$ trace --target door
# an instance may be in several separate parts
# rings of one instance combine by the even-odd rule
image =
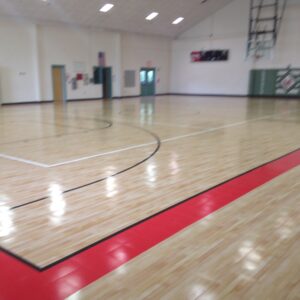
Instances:
[[[65,67],[63,66],[52,66],[52,73],[53,93],[53,99],[55,103],[63,103],[66,99],[66,90],[65,71]]]
[[[112,98],[112,68],[110,67],[104,67],[103,70],[103,97],[104,99],[108,99]]]
[[[143,68],[140,70],[140,74],[141,92],[141,96],[154,96],[155,94],[155,69],[153,68]]]

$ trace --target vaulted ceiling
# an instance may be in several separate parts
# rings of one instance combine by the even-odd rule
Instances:
[[[161,35],[171,37],[175,37],[193,26],[214,12],[220,9],[233,0],[44,0],[0,0],[0,15],[6,15],[33,20],[36,22],[60,22],[79,25],[131,32]],[[105,14],[98,11],[106,3],[111,3],[115,5],[113,9]],[[159,12],[159,16],[152,21],[146,21],[145,16],[154,11]],[[176,26],[171,23],[178,17],[185,17],[184,21]]]

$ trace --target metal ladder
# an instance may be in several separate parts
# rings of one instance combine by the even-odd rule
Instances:
[[[249,29],[248,34],[247,53],[247,57],[260,57],[265,56],[266,53],[271,53],[271,50],[275,47],[280,29],[286,6],[287,0],[250,0],[250,8]]]

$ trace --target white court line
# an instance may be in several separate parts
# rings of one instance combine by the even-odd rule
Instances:
[[[199,131],[189,134],[174,137],[160,140],[162,143],[190,137],[199,135],[223,129],[237,126],[246,124],[252,122],[269,118],[276,115],[281,115],[289,112],[285,112],[285,113],[270,115],[245,121],[238,122],[218,127],[211,128]],[[102,153],[77,159],[72,160],[63,162],[57,164],[49,165],[50,168],[55,167],[61,166],[86,160],[93,158],[109,155],[126,151],[156,144],[156,142],[149,142],[151,143],[137,145],[124,148],[104,153]]]
[[[49,166],[45,164],[33,161],[20,158],[0,153],[0,158],[2,158],[6,159],[20,162],[32,165],[39,167],[45,168],[49,168]]]
[[[128,147],[115,150],[98,154],[93,155],[72,160],[59,163],[50,165],[47,166],[51,168],[53,167],[56,167],[81,161],[93,158],[104,156],[117,153],[126,151],[152,145],[157,143],[155,142],[151,142],[149,143],[136,145]]]
[[[154,121],[153,124],[145,124],[148,125],[158,125],[170,127],[186,128],[188,129],[189,128],[199,129],[199,126],[195,127],[197,126],[178,124],[180,123],[177,124],[169,123],[158,122]]]
[[[269,118],[275,115],[270,115],[263,117],[249,120],[247,121],[243,121],[230,124],[222,126],[210,128],[200,131],[189,134],[178,136],[172,138],[168,138],[161,141],[163,142],[167,142],[176,140],[180,139],[194,136],[207,133],[216,131],[228,128],[246,124],[252,122],[260,120]]]
[[[97,154],[76,159],[54,164],[49,165],[37,162],[16,157],[3,154],[0,153],[0,157],[7,159],[24,163],[44,168],[51,168],[70,164],[94,158],[113,154],[123,152],[134,149],[136,149],[156,144],[156,142],[152,142],[144,144],[136,145],[107,152]],[[220,130],[227,128],[238,126],[257,121],[269,118],[275,116],[290,113],[290,111],[287,112],[269,115],[262,117],[244,121],[234,123],[212,128],[210,128],[189,134],[174,137],[160,140],[163,142],[168,142],[199,135]]]

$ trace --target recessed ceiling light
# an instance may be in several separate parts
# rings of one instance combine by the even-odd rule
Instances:
[[[185,19],[182,17],[180,17],[178,18],[171,23],[175,25],[176,25],[183,21]]]
[[[51,0],[42,0],[40,1],[44,4],[42,5],[49,6],[51,5]]]
[[[114,6],[114,4],[112,4],[108,3],[104,5],[100,10],[100,12],[107,12],[113,8]]]
[[[156,12],[153,12],[147,16],[146,19],[147,20],[151,21],[152,20],[160,14]]]

